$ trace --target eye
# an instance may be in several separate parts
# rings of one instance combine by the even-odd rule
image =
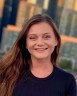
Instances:
[[[46,39],[50,39],[52,37],[49,35],[45,35],[44,38]]]
[[[34,40],[38,39],[37,38],[36,36],[32,36],[30,37],[29,38],[29,39]]]

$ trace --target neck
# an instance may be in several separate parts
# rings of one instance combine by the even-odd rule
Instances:
[[[34,70],[40,70],[38,69],[43,70],[45,69],[45,70],[50,68],[54,65],[52,64],[50,59],[38,59],[40,60],[33,58],[32,57],[31,61],[32,59],[30,68]]]
[[[44,59],[40,60],[34,59],[32,57],[32,62],[30,68],[31,71],[35,76],[40,77],[45,77],[49,75],[53,70],[53,66],[51,62],[52,61],[45,59],[47,60],[42,60]]]

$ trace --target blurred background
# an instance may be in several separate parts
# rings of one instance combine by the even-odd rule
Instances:
[[[33,15],[39,13],[45,13],[52,17],[52,18],[56,24],[59,29],[61,37],[61,41],[62,45],[61,47],[60,54],[59,62],[58,66],[64,69],[65,70],[71,72],[76,78],[77,72],[77,0],[0,0],[0,58],[11,48],[15,41],[20,31],[25,20],[27,20]]]

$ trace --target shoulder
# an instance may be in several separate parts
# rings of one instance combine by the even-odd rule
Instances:
[[[55,67],[55,71],[56,75],[60,77],[61,78],[69,80],[71,80],[75,81],[75,77],[73,76],[74,75],[58,67]]]
[[[73,93],[75,94],[76,92],[76,80],[74,76],[72,76],[74,75],[58,67],[55,67],[55,77],[58,79],[56,80],[60,82],[61,85],[61,83],[64,84],[65,84],[66,90],[69,90],[71,94]],[[73,95],[71,95],[69,95],[71,96]],[[75,96],[74,94],[73,96]],[[71,93],[71,92],[72,92],[72,93]]]

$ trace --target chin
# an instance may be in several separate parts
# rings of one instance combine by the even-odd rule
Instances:
[[[45,56],[37,56],[34,58],[39,59],[45,59],[49,57],[47,56],[43,55]]]

